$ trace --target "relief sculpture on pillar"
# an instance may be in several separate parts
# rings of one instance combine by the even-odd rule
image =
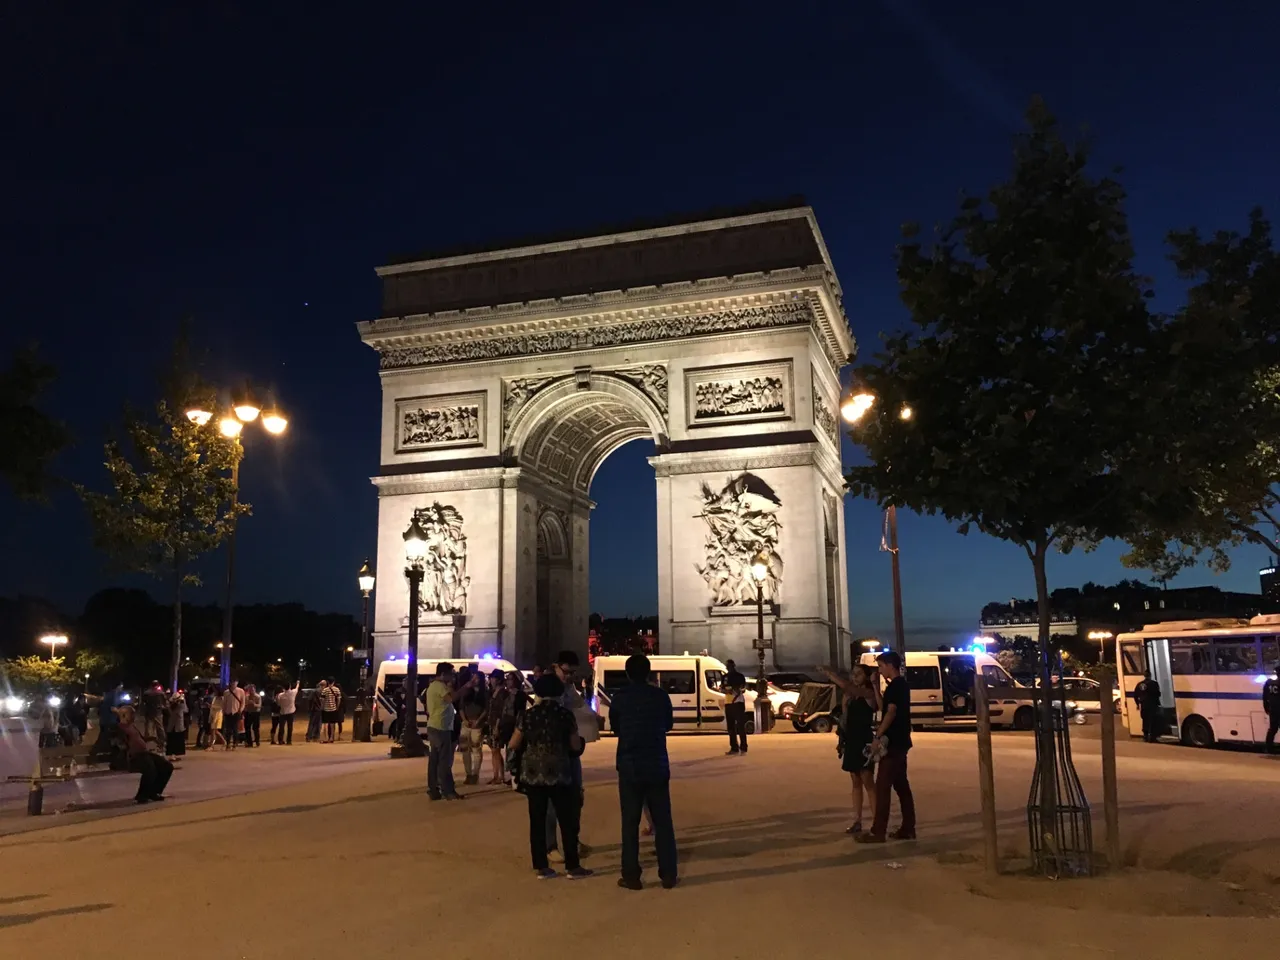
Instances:
[[[665,418],[668,406],[668,378],[666,366],[659,364],[652,364],[614,370],[609,372],[635,386],[647,395],[655,404]]]
[[[467,550],[466,537],[462,531],[463,519],[457,508],[434,501],[431,506],[416,509],[413,515],[426,533],[427,543],[420,605],[423,610],[443,615],[465,614],[470,578],[467,574]]]
[[[744,473],[731,478],[719,492],[704,482],[701,488],[702,511],[698,516],[706,522],[708,529],[705,540],[705,563],[694,565],[710,589],[712,606],[723,607],[738,604],[755,604],[757,597],[757,586],[751,570],[754,559],[762,553],[768,560],[769,574],[763,582],[763,595],[766,602],[779,603],[783,563],[777,549],[781,525],[777,514],[781,506],[780,500],[770,486],[754,474]]]

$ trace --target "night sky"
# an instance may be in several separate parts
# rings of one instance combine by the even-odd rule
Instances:
[[[1163,308],[1177,302],[1161,239],[1172,226],[1239,227],[1252,204],[1280,210],[1280,5],[1262,2],[1082,0],[1069,4],[914,2],[739,3],[726,4],[119,4],[76,5],[76,17],[49,12],[50,4],[7,4],[0,42],[4,119],[0,348],[36,339],[61,372],[48,405],[73,428],[78,444],[57,461],[63,477],[102,485],[101,442],[126,399],[145,404],[180,317],[190,315],[216,375],[229,384],[247,375],[274,387],[292,422],[282,443],[256,430],[248,437],[242,487],[256,514],[241,525],[239,595],[245,602],[297,600],[319,610],[357,611],[356,569],[374,551],[379,410],[376,355],[358,341],[354,323],[379,315],[374,267],[401,253],[803,194],[815,209],[845,291],[846,308],[865,357],[876,352],[878,333],[903,323],[891,254],[902,221],[936,222],[954,213],[960,189],[981,190],[1008,171],[1009,144],[1031,95],[1041,93],[1069,130],[1089,126],[1099,167],[1122,164],[1141,269],[1157,278]],[[960,537],[943,521],[902,515],[901,538],[908,641],[928,645],[969,635],[984,601],[1034,594],[1029,564],[1018,549],[975,535]],[[592,486],[592,606],[607,615],[656,613],[653,444],[630,443],[607,460]],[[45,508],[0,499],[0,595],[39,594],[73,609],[108,583],[160,584],[105,574],[74,494],[64,490]],[[889,569],[875,506],[856,500],[847,510],[853,632],[890,636]],[[1051,559],[1051,587],[1126,577],[1113,544],[1092,553]],[[1262,552],[1249,547],[1226,577],[1194,570],[1179,581],[1255,591]],[[197,599],[217,598],[219,557]]]

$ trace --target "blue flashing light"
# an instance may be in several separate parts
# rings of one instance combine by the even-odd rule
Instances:
[[[1258,675],[1253,678],[1255,683],[1260,684],[1265,684],[1269,678],[1265,675]]]

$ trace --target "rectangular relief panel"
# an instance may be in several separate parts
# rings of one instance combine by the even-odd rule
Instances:
[[[484,446],[486,442],[487,408],[487,392],[476,392],[397,399],[395,412],[396,422],[395,453],[404,453],[463,447]]]
[[[688,427],[692,428],[775,420],[791,420],[794,416],[794,392],[791,359],[726,366],[710,367],[686,370],[685,389]]]

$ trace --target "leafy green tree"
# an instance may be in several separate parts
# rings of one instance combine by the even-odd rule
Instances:
[[[39,500],[45,497],[53,482],[49,467],[55,455],[69,443],[70,436],[65,426],[41,410],[37,404],[40,396],[54,377],[54,368],[41,360],[33,347],[16,352],[8,369],[0,373],[0,475],[16,495],[24,499]]]
[[[1142,529],[1128,539],[1132,551],[1122,559],[1129,566],[1150,569],[1156,582],[1165,584],[1185,568],[1204,562],[1218,573],[1230,567],[1229,549],[1249,542],[1275,553],[1280,514],[1275,485],[1280,481],[1280,255],[1274,250],[1270,223],[1255,209],[1245,235],[1221,230],[1206,240],[1194,229],[1170,234],[1171,258],[1183,279],[1192,283],[1185,304],[1162,331],[1159,352],[1168,358],[1161,379],[1150,386],[1160,397],[1146,435],[1153,442],[1147,486],[1154,494]]]
[[[28,694],[36,693],[46,685],[54,687],[65,686],[71,683],[74,678],[73,672],[65,663],[64,658],[58,657],[52,659],[31,655],[16,658],[0,662],[0,670],[13,690]]]
[[[215,549],[233,529],[235,516],[249,512],[248,504],[237,503],[231,472],[242,453],[238,443],[219,434],[215,418],[200,426],[184,414],[195,406],[210,412],[216,410],[216,394],[197,375],[184,337],[179,337],[170,367],[162,381],[162,395],[151,417],[126,410],[121,438],[109,440],[105,446],[105,464],[111,489],[103,494],[78,487],[92,521],[95,545],[119,568],[146,573],[168,581],[172,588],[172,650],[171,683],[178,684],[182,647],[182,587],[200,583],[192,563],[200,556]]]
[[[81,677],[87,676],[95,681],[118,669],[121,665],[122,659],[116,651],[104,648],[82,647],[75,652],[74,663],[76,674]]]

